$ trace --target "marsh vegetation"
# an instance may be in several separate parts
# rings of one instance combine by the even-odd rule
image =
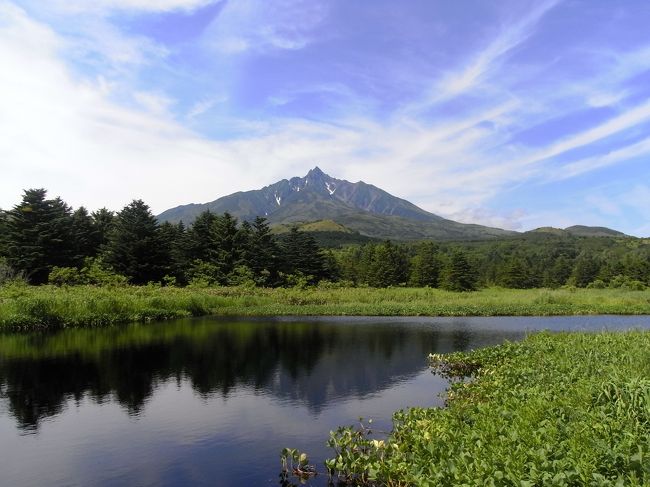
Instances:
[[[542,289],[520,290],[490,288],[471,293],[461,293],[429,288],[350,288],[325,285],[302,288],[211,287],[114,286],[110,287],[82,286],[30,286],[20,284],[0,287],[0,327],[6,329],[33,329],[99,326],[133,322],[146,322],[192,316],[216,315],[227,316],[279,316],[283,315],[376,316],[527,316],[619,314],[650,314],[650,291],[582,289]]]

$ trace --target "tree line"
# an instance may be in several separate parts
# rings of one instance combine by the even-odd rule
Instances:
[[[264,218],[240,222],[229,213],[215,214],[207,211],[199,215],[192,225],[159,223],[143,200],[135,200],[116,213],[103,209],[90,213],[83,207],[74,210],[60,198],[48,198],[45,189],[31,189],[25,191],[21,202],[8,211],[0,211],[0,282],[8,276],[21,275],[31,284],[80,284],[129,283],[138,285],[154,282],[170,285],[238,285],[277,286],[314,284],[324,280],[339,282],[343,285],[381,287],[393,286],[436,287],[457,291],[467,291],[490,286],[513,288],[558,287],[568,285],[579,287],[625,287],[640,289],[650,284],[650,246],[646,240],[630,238],[575,237],[535,234],[492,241],[456,243],[427,242],[413,243],[376,242],[324,250],[313,235],[293,228],[285,234],[275,235]]]
[[[83,207],[74,210],[59,198],[48,199],[45,189],[31,189],[25,191],[21,202],[11,210],[0,214],[0,253],[11,270],[22,275],[30,284],[127,282],[138,285],[153,282],[182,285],[194,282],[210,285],[232,285],[251,283],[262,286],[276,286],[298,282],[313,283],[333,276],[327,254],[321,250],[312,236],[292,229],[281,241],[272,234],[264,217],[240,223],[230,214],[217,215],[208,211],[201,214],[189,228],[182,224],[159,223],[143,200],[135,200],[116,213],[103,209],[90,213]]]

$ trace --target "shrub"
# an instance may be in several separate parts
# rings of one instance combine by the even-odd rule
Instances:
[[[48,278],[48,282],[57,286],[64,286],[86,284],[87,279],[83,272],[75,267],[60,267],[54,266],[50,272]]]

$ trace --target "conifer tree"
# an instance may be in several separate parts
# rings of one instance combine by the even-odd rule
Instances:
[[[400,285],[406,283],[408,276],[408,261],[405,253],[402,247],[394,245],[391,241],[387,241],[375,248],[374,255],[369,275],[369,285],[376,287],[384,287]]]
[[[529,285],[530,281],[527,269],[528,267],[522,257],[517,256],[513,256],[504,264],[504,273],[502,281],[505,287],[518,289],[522,289],[530,287]]]
[[[188,231],[188,245],[189,257],[191,261],[200,261],[214,264],[218,261],[219,255],[219,250],[216,233],[216,225],[217,215],[207,210],[197,216],[194,222]]]
[[[101,208],[91,214],[94,230],[92,234],[95,240],[94,245],[97,252],[100,252],[108,243],[111,230],[115,221],[115,213],[105,208]]]
[[[241,234],[239,239],[242,244],[242,261],[253,273],[255,281],[261,285],[274,285],[278,279],[278,270],[279,262],[278,255],[279,251],[277,243],[270,230],[267,220],[262,217],[256,217],[251,224],[244,222],[240,230]]]
[[[300,231],[294,225],[282,243],[282,257],[284,262],[283,269],[286,274],[300,274],[306,277],[310,283],[314,283],[326,277],[325,261],[322,253],[316,241],[311,235]]]
[[[585,287],[595,279],[599,272],[600,268],[599,264],[592,255],[584,252],[576,259],[571,277],[572,280],[577,287]]]
[[[546,287],[555,288],[565,285],[571,274],[573,265],[571,259],[564,254],[560,254],[554,261],[552,265],[545,273],[544,284]]]
[[[215,231],[214,233],[216,246],[218,250],[217,264],[220,269],[222,274],[226,277],[232,273],[240,258],[239,235],[237,224],[237,219],[233,217],[230,213],[227,212],[222,215],[218,216],[215,221]]]
[[[410,285],[417,287],[422,287],[426,286],[433,287],[437,287],[439,283],[442,263],[438,255],[438,246],[432,242],[424,242],[417,247],[416,253],[411,262],[411,270]]]
[[[160,235],[161,241],[164,251],[169,257],[169,265],[165,272],[166,276],[170,278],[178,285],[183,285],[187,284],[188,255],[188,236],[182,221],[176,224],[165,222],[160,226]]]
[[[106,250],[105,257],[106,263],[112,266],[114,270],[128,278],[132,284],[144,284],[161,280],[169,266],[170,259],[166,249],[161,240],[160,230],[157,221],[146,204],[141,200],[135,200],[117,214]]]
[[[84,259],[88,257],[95,257],[98,252],[98,238],[96,235],[97,230],[91,217],[85,208],[82,206],[72,213],[72,235],[74,252],[73,261],[78,268],[83,264]]]
[[[22,272],[32,284],[41,284],[46,282],[50,271],[54,266],[65,267],[73,265],[74,248],[73,247],[71,209],[60,198],[46,199],[46,189],[29,189],[24,192],[22,202],[14,207],[8,214],[7,227],[7,251],[9,264],[17,271]]]
[[[8,217],[7,212],[1,209],[0,210],[0,258],[3,258],[7,256],[7,247]]]
[[[477,278],[476,273],[470,264],[464,252],[460,250],[455,250],[451,255],[447,264],[444,269],[442,283],[442,287],[447,290],[460,292],[476,290],[477,284]]]

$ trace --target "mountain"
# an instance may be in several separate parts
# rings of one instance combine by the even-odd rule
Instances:
[[[334,178],[315,167],[305,176],[282,180],[258,190],[234,193],[208,203],[183,205],[165,211],[158,216],[159,221],[191,223],[205,209],[217,213],[229,212],[241,220],[251,220],[258,216],[266,217],[271,225],[290,225],[300,223],[327,221],[329,229],[344,227],[344,232],[351,231],[369,237],[402,240],[413,240],[431,238],[442,240],[486,239],[517,234],[510,231],[473,224],[464,224],[449,220],[428,212],[405,200],[394,196],[374,186],[361,181],[354,183]]]
[[[551,227],[541,227],[525,233],[543,233],[561,236],[588,237],[627,237],[627,235],[621,232],[605,227],[591,226],[576,225],[563,229]]]

